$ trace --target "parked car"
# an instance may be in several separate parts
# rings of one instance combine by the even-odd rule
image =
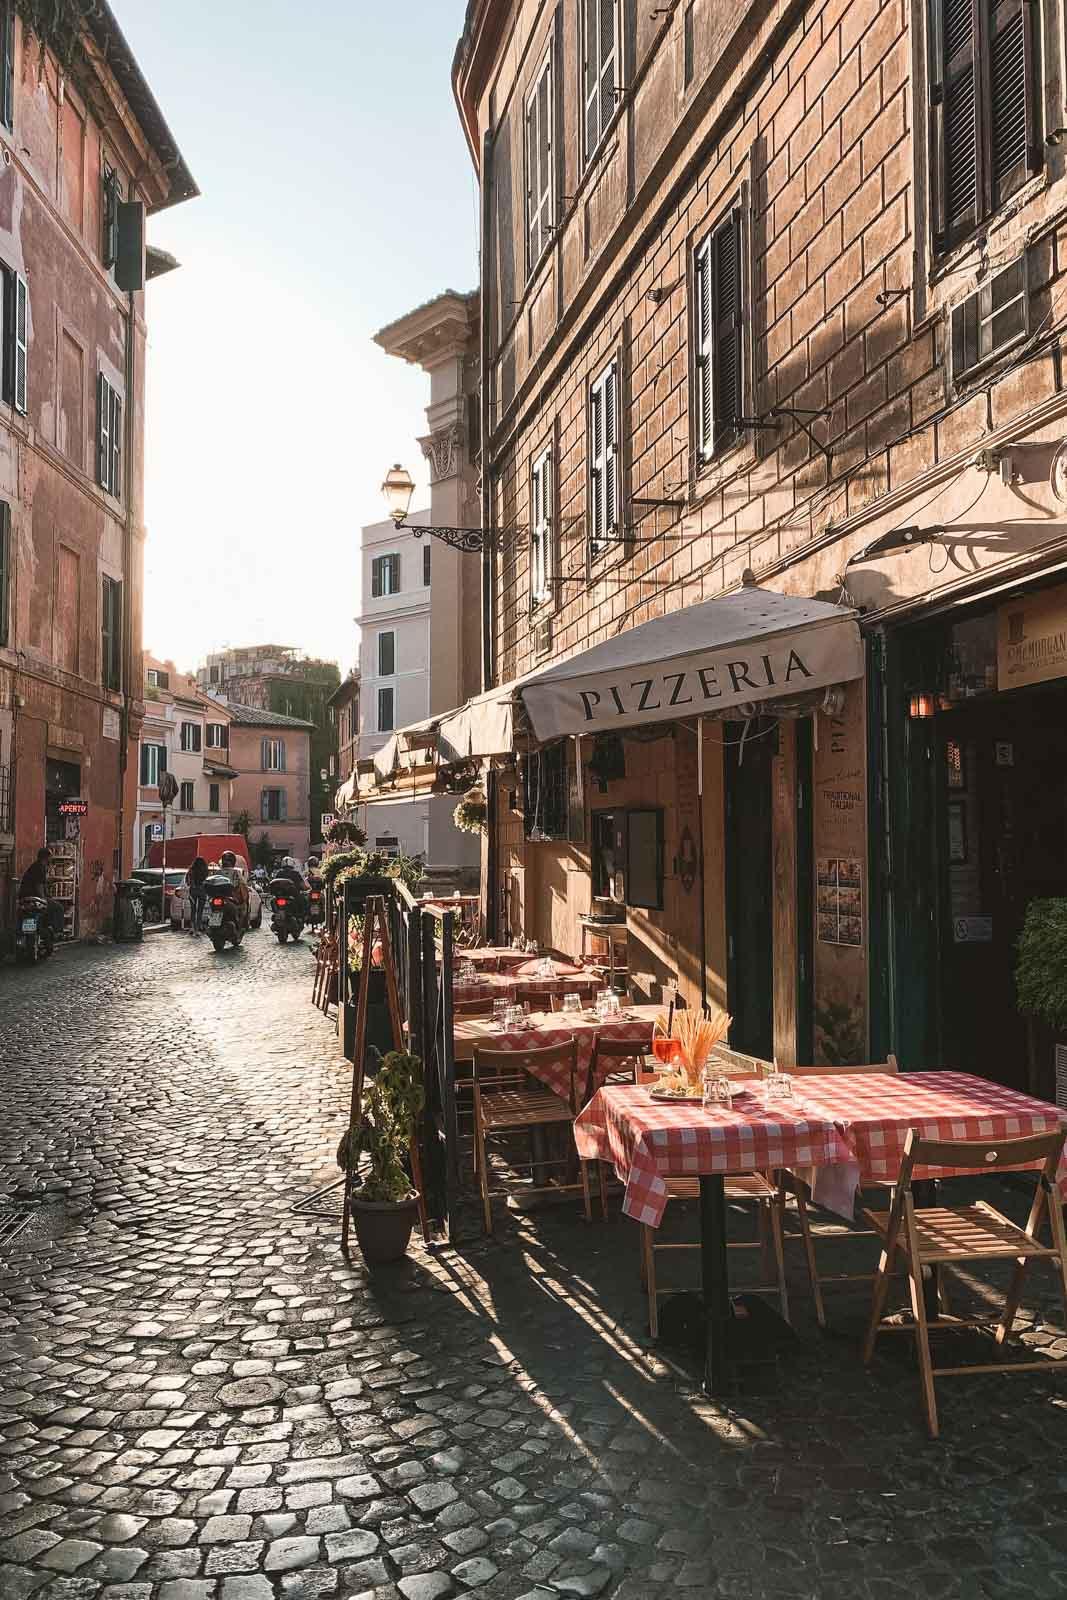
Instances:
[[[185,881],[185,868],[168,868],[166,872],[166,885],[162,883],[163,873],[161,868],[141,868],[133,870],[131,877],[146,885],[143,895],[144,919],[145,925],[165,922],[171,918],[170,902],[175,891],[183,886]]]
[[[188,926],[191,919],[191,908],[187,905],[188,887],[183,873],[181,883],[170,895],[170,918],[172,930],[177,930],[184,924]],[[262,922],[262,899],[255,883],[249,880],[249,929],[258,929]]]

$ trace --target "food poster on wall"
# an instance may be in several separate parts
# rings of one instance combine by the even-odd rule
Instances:
[[[855,1064],[867,1059],[867,919],[866,886],[867,832],[866,735],[864,684],[860,680],[846,686],[839,716],[817,716],[817,748],[813,751],[814,1027],[817,1062],[834,1065]]]

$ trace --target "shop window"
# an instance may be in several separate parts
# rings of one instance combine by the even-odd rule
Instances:
[[[630,809],[626,814],[626,830],[625,900],[628,906],[653,910],[662,910],[664,881],[664,813],[662,808]]]
[[[616,817],[613,811],[595,811],[591,818],[591,839],[592,893],[595,898],[615,899],[615,883],[617,867],[616,836]]]
[[[524,831],[529,840],[567,840],[580,843],[584,836],[584,809],[579,798],[574,760],[569,756],[569,740],[544,749],[530,752],[523,766],[524,800]]]
[[[1040,10],[1028,0],[930,0],[930,152],[935,248],[943,252],[976,230],[1043,166],[1039,115],[1041,75],[1038,48]]]

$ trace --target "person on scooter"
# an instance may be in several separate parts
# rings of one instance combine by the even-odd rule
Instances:
[[[286,856],[275,870],[274,878],[288,878],[296,888],[302,891],[306,885],[294,858]]]
[[[249,910],[249,892],[242,873],[238,870],[236,853],[231,850],[225,850],[220,859],[220,874],[226,876],[234,886],[235,896],[239,904],[243,922],[247,927]]]
[[[191,933],[200,933],[206,894],[204,885],[208,874],[208,866],[203,857],[198,855],[190,866],[186,876],[192,915]]]
[[[64,927],[64,915],[62,902],[49,897],[47,893],[47,870],[50,854],[48,847],[41,847],[37,852],[34,862],[27,868],[20,881],[18,893],[20,898],[31,897],[47,900],[49,910],[49,922],[54,935],[61,935]]]

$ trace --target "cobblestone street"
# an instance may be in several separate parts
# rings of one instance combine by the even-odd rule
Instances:
[[[0,1594],[6,1600],[249,1600],[327,1595],[424,1600],[471,1592],[506,1600],[598,1595],[634,1600],[679,1592],[721,1597],[1049,1596],[1067,1594],[1067,1386],[1040,1374],[942,1384],[943,1441],[931,1446],[922,1431],[909,1339],[863,1373],[855,1345],[865,1299],[831,1300],[832,1333],[821,1339],[807,1322],[801,1262],[789,1247],[800,1338],[774,1380],[724,1406],[703,1400],[691,1372],[647,1353],[635,1231],[624,1219],[587,1228],[569,1208],[499,1225],[499,1242],[427,1253],[369,1279],[357,1256],[345,1265],[334,1225],[293,1207],[336,1174],[332,1159],[349,1085],[330,1025],[311,1006],[309,945],[279,948],[264,930],[221,958],[202,940],[167,934],[138,947],[69,949],[34,971],[0,971],[2,1204],[39,1200],[30,1224],[0,1247]]]

